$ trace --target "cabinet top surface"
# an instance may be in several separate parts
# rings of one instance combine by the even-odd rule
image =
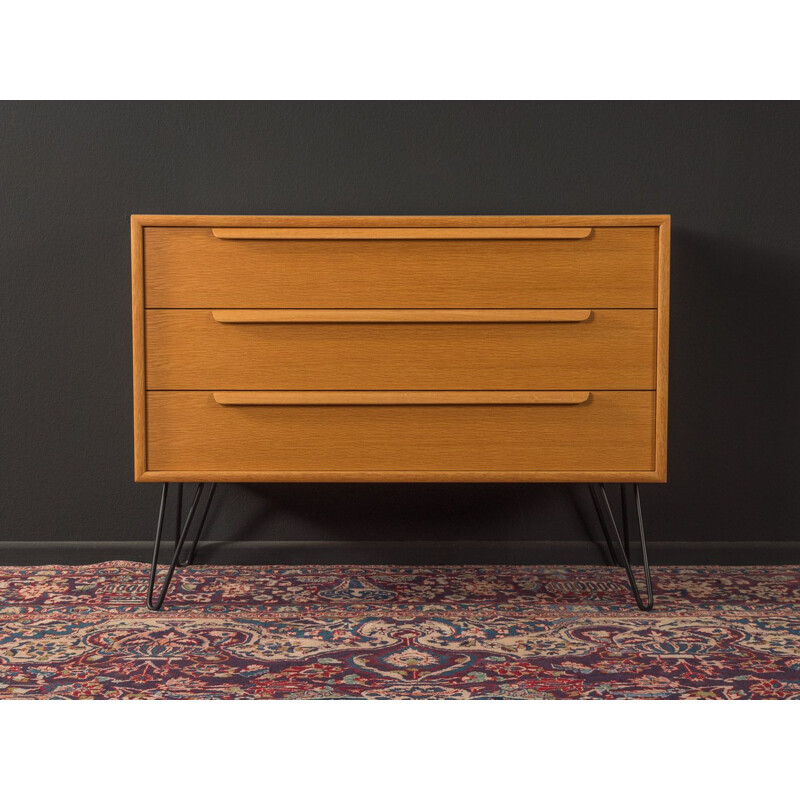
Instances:
[[[580,225],[601,226],[660,226],[670,223],[670,215],[663,214],[645,215],[555,215],[535,216],[531,215],[435,216],[358,216],[316,215],[312,216],[282,215],[251,216],[221,215],[157,215],[135,214],[131,216],[132,226],[180,226],[201,227],[205,226],[300,227],[322,227],[341,226],[380,227],[384,226],[401,227],[477,227],[484,226],[508,227]]]

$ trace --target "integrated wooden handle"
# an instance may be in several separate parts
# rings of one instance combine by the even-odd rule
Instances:
[[[263,391],[213,392],[213,398],[218,404],[227,406],[300,405],[519,405],[575,405],[585,403],[591,396],[591,392],[567,392],[563,391],[545,392],[501,391]]]
[[[592,227],[460,227],[440,228],[410,227],[406,228],[374,227],[355,228],[351,227],[287,228],[270,227],[242,228],[211,228],[213,236],[219,239],[240,240],[344,240],[431,239],[449,240],[456,239],[580,239],[588,237],[592,232]]]
[[[221,323],[398,323],[507,323],[511,322],[526,323],[564,323],[587,321],[593,312],[586,309],[366,309],[213,309],[212,313],[213,319]]]

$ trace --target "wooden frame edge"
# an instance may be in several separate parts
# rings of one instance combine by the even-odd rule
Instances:
[[[663,482],[664,478],[657,470],[608,472],[564,471],[521,472],[513,471],[320,471],[249,472],[243,471],[177,471],[147,470],[137,476],[137,482],[222,482],[245,483],[249,482],[266,483],[344,482],[351,483],[365,482],[376,483],[430,482],[447,483],[470,482],[506,482],[525,483],[548,482],[571,483],[602,482],[619,482],[654,483]]]
[[[136,481],[145,480],[143,477],[146,472],[146,397],[145,374],[145,323],[143,226],[139,216],[131,215],[131,270],[132,316],[133,382],[134,450],[134,469]]]
[[[331,216],[309,215],[266,215],[244,216],[206,215],[158,215],[136,214],[130,219],[141,227],[350,227],[464,227],[501,226],[514,227],[603,226],[658,227],[669,222],[669,215],[481,215],[454,216],[450,215],[412,216],[382,215],[345,215]]]
[[[655,465],[661,481],[666,481],[667,473],[668,400],[669,350],[670,261],[671,217],[667,216],[659,226],[658,246],[658,314],[657,347],[656,405],[656,428]]]

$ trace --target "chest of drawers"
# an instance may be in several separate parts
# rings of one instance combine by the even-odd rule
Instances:
[[[664,216],[499,217],[241,217],[139,216],[132,217],[135,426],[135,477],[141,481],[664,481],[666,474],[669,218]]]
[[[666,480],[669,216],[491,217],[262,217],[133,216],[132,233],[135,479],[164,482],[146,604],[155,611],[161,607],[175,569],[193,559],[217,481],[587,481],[614,562],[625,567],[638,606],[646,611],[654,606],[637,483]],[[604,487],[605,480],[621,482],[624,512],[635,499],[647,593],[644,599],[631,570],[627,512],[620,535]],[[170,484],[178,482],[176,545],[158,598],[153,593]],[[182,482],[199,482],[184,520]],[[199,519],[187,561],[180,561],[195,515]]]

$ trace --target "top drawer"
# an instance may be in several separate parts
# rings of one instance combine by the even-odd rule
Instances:
[[[264,228],[144,227],[145,303],[150,308],[583,308],[652,308],[657,306],[658,227],[510,228]]]

